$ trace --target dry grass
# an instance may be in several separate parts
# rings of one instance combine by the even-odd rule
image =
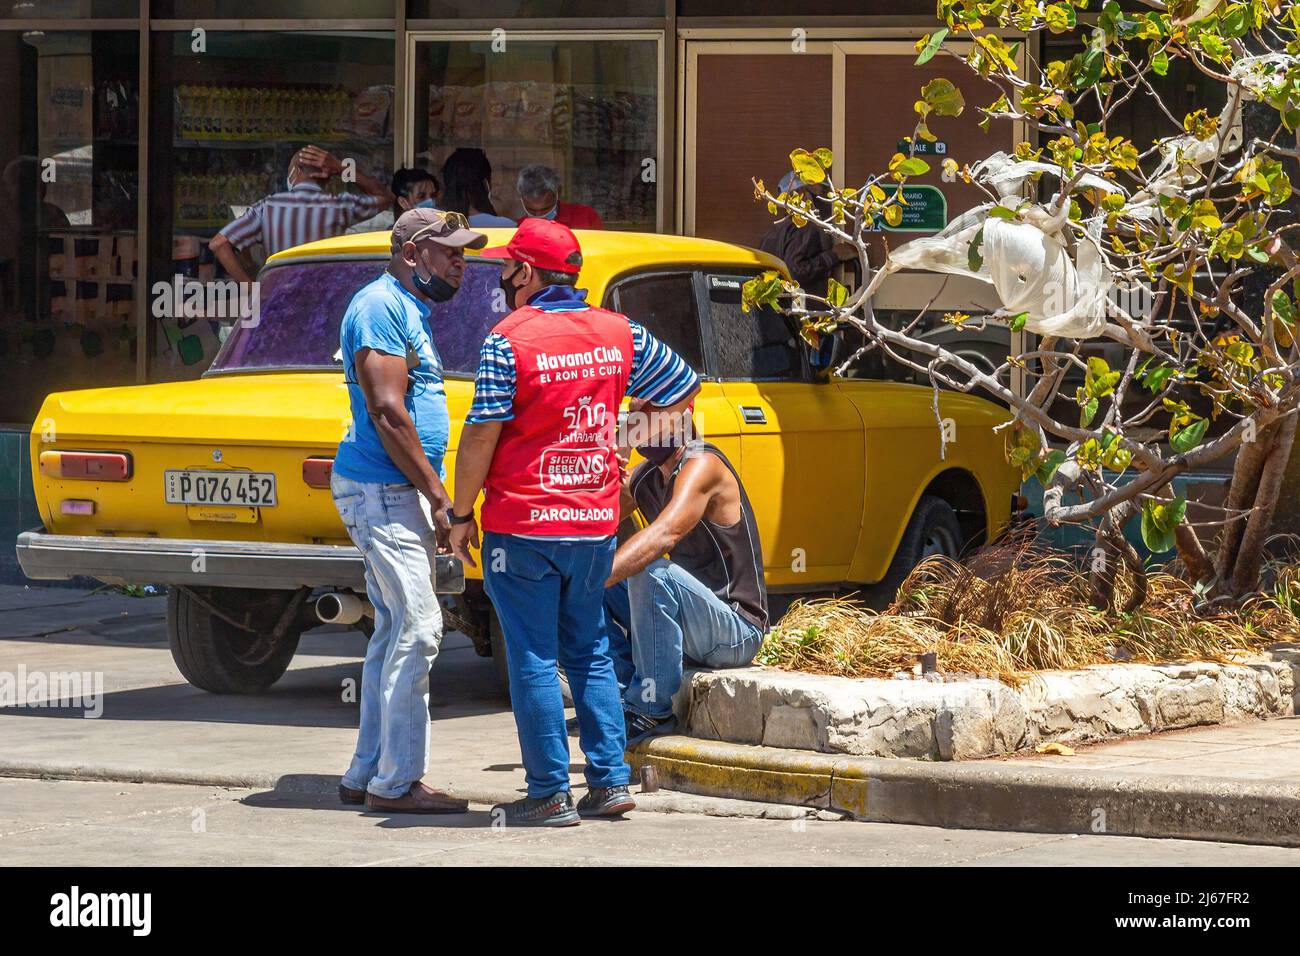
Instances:
[[[1068,558],[1019,545],[988,548],[962,564],[943,558],[930,559],[918,567],[900,588],[893,605],[879,614],[853,600],[840,598],[794,602],[759,652],[758,662],[792,670],[856,677],[890,677],[900,671],[912,671],[921,654],[934,652],[939,671],[987,674],[1014,685],[1038,670],[1069,669],[1126,659],[1143,662],[1230,661],[1275,642],[1300,638],[1300,564],[1278,562],[1266,569],[1267,592],[1236,609],[1208,610],[1191,585],[1172,573],[1155,570],[1148,575],[1148,597],[1134,613],[1109,613],[1092,606],[1087,575]]]

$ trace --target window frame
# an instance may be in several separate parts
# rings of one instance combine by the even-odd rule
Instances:
[[[817,384],[818,380],[814,374],[808,352],[791,318],[778,311],[772,310],[780,317],[795,340],[800,362],[801,375],[797,379],[767,376],[724,376],[717,347],[715,326],[710,321],[705,335],[706,351],[706,360],[709,364],[709,380],[721,382],[756,382],[802,384]],[[703,327],[703,317],[710,312],[710,301],[707,280],[708,276],[740,279],[743,283],[767,271],[760,267],[732,266],[695,266],[695,282],[697,301],[697,312]]]
[[[711,338],[704,332],[696,269],[691,266],[653,268],[624,273],[607,284],[602,300],[602,307],[626,316],[632,321],[636,321],[646,327],[647,331],[659,338],[656,332],[635,316],[628,315],[622,309],[620,291],[624,285],[643,279],[684,276],[690,282],[695,331],[698,338],[702,367],[694,370],[702,380],[711,381],[719,380],[711,373],[714,367]]]

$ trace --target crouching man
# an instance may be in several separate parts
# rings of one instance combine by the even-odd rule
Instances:
[[[692,420],[686,415],[653,446],[636,449],[647,459],[626,480],[622,501],[623,517],[638,509],[649,524],[618,547],[605,593],[607,628],[617,676],[623,691],[628,744],[676,729],[671,700],[682,683],[684,659],[711,668],[738,667],[750,663],[760,646],[768,625],[768,605],[760,543],[753,511],[738,475],[722,450],[693,438]]]

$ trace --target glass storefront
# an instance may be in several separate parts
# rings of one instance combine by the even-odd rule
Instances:
[[[0,100],[7,104],[0,122],[0,355],[6,369],[0,377],[0,422],[32,422],[46,393],[62,389],[129,383],[136,381],[134,284],[137,268],[138,34],[127,31],[0,31]]]
[[[139,14],[140,6],[138,0],[0,0],[0,20],[24,20],[112,18],[135,19]]]
[[[493,38],[452,40],[416,37],[412,99],[413,132],[412,145],[417,164],[437,172],[457,148],[481,149],[492,169],[490,198],[496,214],[516,220],[525,214],[515,187],[518,173],[529,164],[545,164],[558,172],[562,183],[560,200],[594,207],[607,228],[653,231],[660,227],[657,166],[659,161],[659,47],[658,39],[609,35],[587,39],[547,39],[512,33],[499,43]]]
[[[285,190],[289,160],[303,145],[317,145],[383,183],[392,178],[394,39],[391,33],[261,32],[207,32],[203,51],[196,53],[190,32],[154,33],[150,195],[150,289],[158,282],[174,283],[176,276],[205,282],[228,278],[209,248],[209,241],[222,228],[267,195]],[[196,377],[207,368],[229,328],[216,319],[151,314],[151,381]],[[245,253],[245,269],[254,275],[268,253],[257,243]],[[358,190],[337,176],[326,187],[329,191]]]

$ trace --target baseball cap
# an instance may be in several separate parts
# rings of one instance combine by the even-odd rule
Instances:
[[[481,256],[489,258],[505,258],[528,263],[537,268],[564,273],[577,274],[581,271],[582,257],[579,242],[570,228],[556,221],[536,218],[526,218],[520,224],[508,244],[501,247],[485,248],[481,250]]]
[[[470,229],[466,218],[462,213],[419,207],[403,213],[395,222],[392,230],[391,247],[393,253],[397,253],[405,243],[428,239],[449,247],[480,249],[487,244],[487,236]]]

